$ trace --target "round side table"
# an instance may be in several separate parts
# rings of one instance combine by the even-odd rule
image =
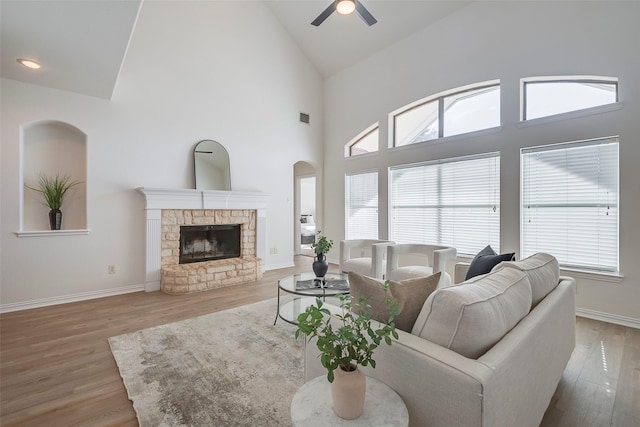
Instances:
[[[409,418],[406,406],[398,394],[385,384],[374,378],[366,376],[366,391],[364,411],[358,419],[352,420],[346,420],[339,417],[333,412],[331,393],[331,385],[324,375],[305,383],[294,395],[291,406],[291,416],[293,427],[299,427],[354,426],[364,426],[368,427],[381,426],[408,426]]]

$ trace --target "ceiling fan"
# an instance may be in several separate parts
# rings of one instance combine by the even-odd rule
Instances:
[[[365,23],[370,26],[376,23],[377,21],[359,0],[336,0],[330,4],[310,25],[318,26],[323,22],[335,11],[341,14],[346,15],[351,13],[355,10]]]

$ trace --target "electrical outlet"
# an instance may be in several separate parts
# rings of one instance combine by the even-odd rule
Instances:
[[[116,272],[115,265],[108,265],[108,274],[115,274]]]
[[[270,255],[274,255],[277,254],[278,250],[277,252],[277,247],[272,247],[274,248],[270,248]]]

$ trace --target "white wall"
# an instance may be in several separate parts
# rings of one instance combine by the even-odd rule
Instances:
[[[262,2],[228,2],[145,2],[111,101],[2,79],[1,88],[2,143],[1,148],[1,308],[12,309],[37,304],[139,289],[144,282],[144,199],[135,187],[193,188],[192,149],[199,140],[214,139],[224,145],[230,154],[232,189],[263,192],[272,194],[268,215],[267,246],[279,250],[264,261],[268,269],[293,264],[293,164],[299,160],[322,164],[321,127],[298,123],[300,110],[315,116],[314,123],[322,123],[322,79]],[[87,135],[87,223],[91,233],[87,236],[19,238],[13,233],[19,229],[21,144],[20,127],[39,120],[56,120],[72,124]],[[116,275],[107,275],[107,265],[116,265]]]
[[[328,79],[325,84],[325,120],[324,189],[326,196],[324,207],[325,234],[336,241],[344,237],[344,173],[378,168],[380,183],[380,238],[387,238],[387,167],[393,165],[495,151],[501,152],[501,250],[519,252],[519,149],[524,147],[620,134],[620,265],[624,280],[615,283],[578,277],[577,304],[583,313],[603,317],[611,315],[618,321],[640,324],[640,228],[637,223],[640,210],[640,142],[640,57],[638,53],[640,2],[476,2],[432,26]],[[502,86],[502,128],[498,131],[475,135],[454,137],[438,143],[416,145],[396,150],[387,150],[388,113],[420,98],[460,86],[500,78]],[[619,76],[622,109],[599,114],[532,126],[518,126],[520,78],[531,75],[586,75]],[[381,152],[360,158],[344,159],[344,144],[376,121],[381,125]],[[338,259],[335,247],[329,258]]]

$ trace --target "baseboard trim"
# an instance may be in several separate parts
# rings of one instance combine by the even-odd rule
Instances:
[[[576,315],[582,317],[620,325],[635,328],[640,330],[640,319],[618,315],[586,309],[580,308],[576,308]]]
[[[5,313],[42,307],[81,301],[99,298],[135,292],[145,291],[145,285],[132,285],[123,287],[94,291],[62,296],[46,298],[15,303],[1,304],[0,307],[0,313]]]
[[[285,262],[285,263],[265,265],[264,270],[265,271],[280,269],[285,268],[295,267],[295,264],[292,262]]]
[[[144,288],[145,292],[149,292],[160,291],[161,289],[161,285],[159,280],[155,281],[145,283]]]

